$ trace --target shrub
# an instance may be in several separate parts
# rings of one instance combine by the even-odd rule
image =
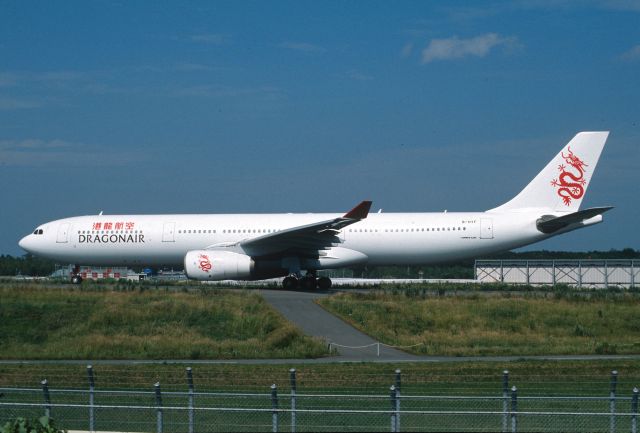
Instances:
[[[54,420],[46,416],[42,416],[37,421],[33,421],[23,418],[18,418],[11,422],[7,422],[2,429],[2,433],[66,433],[66,431],[56,427]]]

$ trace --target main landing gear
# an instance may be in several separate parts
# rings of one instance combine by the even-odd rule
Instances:
[[[299,278],[295,275],[290,275],[284,278],[282,285],[285,290],[296,290],[300,288],[304,290],[312,291],[317,289],[324,290],[330,289],[332,285],[331,279],[327,277],[323,277],[317,278],[315,273],[311,272],[307,272],[306,276]]]

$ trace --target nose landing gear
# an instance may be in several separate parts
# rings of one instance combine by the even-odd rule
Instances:
[[[70,277],[71,283],[76,285],[81,284],[83,280],[81,275],[80,274],[80,266],[76,265],[72,269]]]

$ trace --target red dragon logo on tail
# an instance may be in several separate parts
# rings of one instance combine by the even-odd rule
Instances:
[[[210,260],[208,256],[204,254],[200,254],[198,257],[198,267],[204,272],[208,272],[212,269],[212,265]]]
[[[563,164],[558,166],[559,173],[558,178],[551,180],[551,185],[558,188],[557,193],[563,200],[564,204],[568,207],[571,203],[572,199],[579,199],[583,197],[587,181],[584,176],[585,169],[588,165],[572,152],[569,146],[567,155],[562,152],[561,154],[567,165]]]

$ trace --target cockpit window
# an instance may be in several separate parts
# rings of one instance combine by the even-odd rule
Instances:
[[[42,235],[43,233],[43,229],[37,229],[32,233],[35,235]]]

